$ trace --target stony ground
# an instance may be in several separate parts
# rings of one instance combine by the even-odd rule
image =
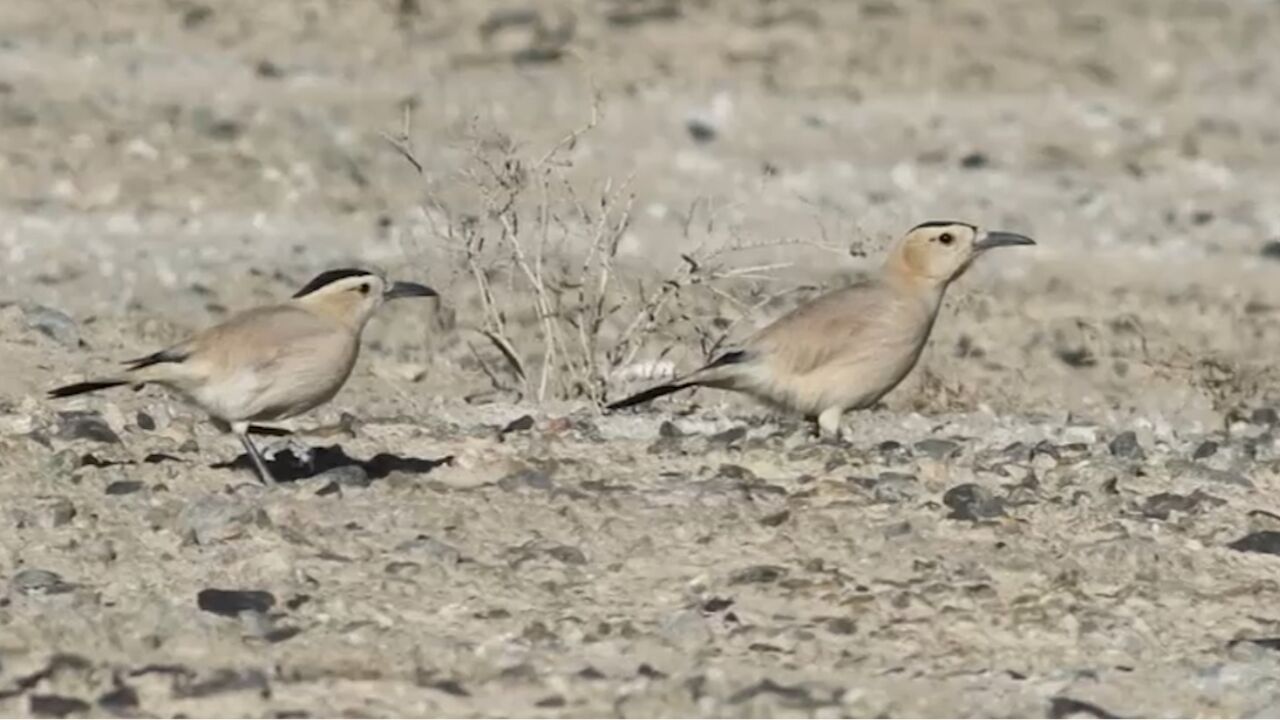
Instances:
[[[1280,419],[1280,382],[1271,366],[1280,346],[1280,56],[1274,52],[1280,6],[1263,0],[860,2],[162,2],[60,3],[20,0],[0,4],[0,528],[0,715],[1060,716],[1280,715]],[[665,276],[693,246],[762,245],[725,263],[788,262],[767,287],[828,286],[869,265],[889,239],[920,220],[953,217],[1036,236],[1039,247],[987,258],[953,289],[922,366],[881,408],[849,418],[852,442],[817,442],[804,425],[709,391],[664,401],[643,412],[604,417],[580,397],[539,402],[487,373],[473,280],[437,231],[444,209],[492,222],[476,198],[476,148],[548,169],[553,207],[624,185],[634,198],[618,261],[629,281]],[[444,302],[390,307],[369,329],[360,366],[335,403],[293,423],[295,438],[263,438],[283,487],[259,488],[238,445],[159,390],[46,403],[45,389],[111,368],[250,305],[286,296],[319,270],[356,262],[440,287]],[[761,284],[675,308],[637,357],[689,365],[700,356],[691,307],[748,328]],[[405,120],[419,174],[383,137],[400,138]],[[598,121],[542,166],[535,163],[593,115]],[[767,320],[797,298],[792,293],[755,311]]]

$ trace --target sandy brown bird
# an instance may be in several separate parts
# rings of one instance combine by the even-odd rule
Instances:
[[[914,367],[931,332],[946,289],[985,251],[999,247],[1035,244],[1029,237],[1007,232],[983,232],[971,224],[937,220],[916,226],[894,245],[877,275],[851,286],[828,293],[773,322],[736,347],[692,373],[609,405],[609,411],[629,407],[690,387],[702,386],[743,392],[766,403],[816,419],[821,435],[838,436],[843,412],[870,407],[900,383]]]
[[[247,310],[180,343],[146,356],[125,362],[127,369],[117,376],[68,385],[51,391],[49,397],[62,398],[124,385],[139,387],[152,383],[175,391],[208,413],[219,427],[236,433],[252,460],[264,485],[276,482],[247,433],[251,423],[286,419],[302,414],[332,399],[348,379],[358,355],[361,334],[368,320],[385,301],[395,298],[437,296],[433,289],[416,283],[389,282],[374,273],[357,269],[338,269],[319,274],[286,302]]]

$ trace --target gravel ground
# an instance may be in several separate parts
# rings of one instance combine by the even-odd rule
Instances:
[[[860,2],[186,2],[53,3],[21,0],[0,3],[0,447],[0,715],[481,716],[1280,716],[1280,387],[1273,366],[1280,344],[1280,68],[1280,4],[1261,0]],[[755,255],[789,263],[777,283],[829,286],[868,266],[890,239],[918,221],[952,217],[1036,236],[1038,248],[985,259],[952,290],[921,366],[881,407],[849,417],[852,442],[818,442],[805,425],[711,390],[679,395],[637,413],[602,416],[583,399],[537,402],[494,388],[470,349],[477,298],[457,256],[439,246],[423,197],[474,210],[467,170],[479,145],[535,158],[590,120],[596,93],[597,124],[565,147],[565,183],[551,188],[559,202],[611,179],[635,196],[618,266],[639,280],[678,266],[693,243],[761,245]],[[178,339],[240,308],[286,296],[319,270],[359,262],[440,287],[444,301],[388,307],[369,329],[354,377],[333,403],[293,423],[296,437],[263,439],[283,487],[258,487],[238,444],[161,391],[117,392],[50,404],[42,393]],[[700,358],[698,336],[676,323],[639,354],[687,366]],[[418,173],[384,140],[401,132],[407,107]],[[732,319],[756,286],[697,308]],[[537,320],[517,317],[513,334],[526,344]],[[790,295],[757,311],[765,321],[797,299]]]

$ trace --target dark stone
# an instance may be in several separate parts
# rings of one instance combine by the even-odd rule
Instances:
[[[1275,260],[1280,260],[1280,239],[1275,239],[1264,243],[1261,252],[1262,257]]]
[[[1062,696],[1056,696],[1050,699],[1050,706],[1048,714],[1049,718],[1076,718],[1080,717],[1108,719],[1119,717],[1094,704]]]
[[[279,79],[285,76],[283,69],[269,59],[263,59],[256,64],[255,69],[255,74],[259,77],[266,79]]]
[[[911,500],[919,494],[919,485],[916,477],[909,474],[893,472],[883,472],[879,477],[873,481],[871,487],[874,500],[880,503],[896,503]]]
[[[535,704],[537,707],[548,708],[559,708],[563,707],[568,703],[562,695],[556,694],[538,700]]]
[[[790,517],[790,512],[785,509],[765,516],[760,519],[760,524],[769,527],[776,527],[786,522]]]
[[[826,620],[825,629],[830,633],[840,635],[853,635],[856,631],[856,623],[852,618],[844,617],[837,617]]]
[[[209,588],[199,592],[197,598],[198,607],[202,610],[227,617],[235,617],[244,611],[266,612],[276,605],[276,600],[272,594],[266,591],[248,590],[226,590]]]
[[[191,30],[209,21],[214,16],[214,10],[209,6],[202,4],[195,4],[187,7],[182,17],[182,24],[185,29]]]
[[[585,565],[588,561],[583,551],[576,547],[564,545],[560,545],[547,550],[547,554],[563,563],[573,565]]]
[[[743,568],[732,573],[729,579],[729,584],[733,585],[742,584],[762,584],[773,583],[785,576],[787,572],[785,568],[771,565],[757,565]]]
[[[1056,461],[1061,461],[1061,453],[1056,445],[1047,440],[1042,440],[1035,445],[1029,453],[1028,460],[1033,460],[1039,456],[1047,456]]]
[[[444,679],[440,680],[431,680],[423,683],[423,686],[432,688],[456,697],[470,697],[470,694],[460,681],[453,679]]]
[[[1131,431],[1126,431],[1116,436],[1109,444],[1110,451],[1113,456],[1125,459],[1136,460],[1141,460],[1145,458],[1145,453],[1138,440],[1135,432]]]
[[[953,519],[975,521],[1003,516],[1005,514],[1003,502],[984,487],[970,482],[950,488],[943,496],[943,503],[953,511],[947,517]]]
[[[1229,544],[1228,547],[1238,551],[1280,555],[1280,531],[1272,531],[1268,530],[1253,532]]]
[[[669,420],[664,420],[659,427],[659,436],[662,438],[666,438],[673,439],[683,437],[684,434],[679,427]]]
[[[1161,493],[1148,497],[1141,508],[1141,512],[1147,517],[1162,520],[1167,520],[1170,514],[1174,512],[1189,514],[1196,511],[1203,505],[1223,505],[1225,501],[1197,490],[1190,495],[1181,495],[1173,493]]]
[[[36,521],[42,526],[48,528],[55,528],[64,526],[71,522],[77,514],[75,506],[68,498],[61,496],[39,496],[34,499],[32,507],[32,513]]]
[[[961,158],[960,163],[961,168],[966,169],[980,169],[989,165],[989,159],[985,154],[980,152],[972,152]]]
[[[1193,453],[1193,460],[1199,460],[1208,458],[1216,454],[1219,449],[1219,444],[1213,441],[1204,441],[1198,446]]]
[[[1097,366],[1097,361],[1091,350],[1085,347],[1078,347],[1076,348],[1058,348],[1055,353],[1060,360],[1067,365],[1074,368],[1087,368]]]
[[[29,708],[32,716],[42,718],[64,718],[73,714],[79,715],[88,713],[91,708],[90,704],[77,698],[48,694],[30,695],[29,702]]]
[[[637,674],[643,677],[654,679],[662,679],[668,677],[666,673],[654,668],[647,663],[642,663],[637,669]]]
[[[292,626],[275,627],[262,636],[268,642],[274,644],[286,641],[296,636],[302,632],[300,628]]]
[[[717,476],[735,480],[754,480],[758,477],[750,470],[741,466],[732,464],[721,464],[717,472]]]
[[[149,414],[142,411],[140,411],[136,414],[135,421],[139,428],[146,431],[154,431],[157,426],[155,420]]]
[[[715,127],[711,124],[703,120],[695,118],[690,118],[686,124],[686,128],[693,140],[700,143],[706,143],[712,141],[717,137],[718,133]]]
[[[28,327],[36,330],[67,348],[77,349],[81,344],[81,340],[77,325],[71,317],[58,310],[34,304],[23,306],[24,318]]]
[[[914,445],[914,450],[924,455],[937,460],[946,460],[952,458],[960,452],[961,447],[958,443],[949,440],[934,438],[931,438],[920,441]]]
[[[109,426],[99,413],[95,411],[66,411],[57,413],[57,425],[54,436],[64,440],[84,439],[104,443],[121,443],[120,439]]]
[[[105,494],[110,495],[125,495],[134,493],[140,491],[143,487],[143,483],[139,481],[121,480],[110,483],[105,489]]]
[[[26,595],[44,595],[61,594],[73,591],[76,585],[64,581],[58,573],[36,568],[27,568],[14,574],[10,581],[10,586],[14,591]]]
[[[1272,637],[1270,638],[1249,638],[1232,640],[1228,643],[1228,647],[1232,648],[1242,644],[1247,644],[1273,651],[1280,651],[1280,637]]]
[[[711,436],[709,442],[728,445],[738,441],[746,437],[748,429],[744,426],[738,426]]]
[[[1253,424],[1273,426],[1280,424],[1280,416],[1275,408],[1259,408],[1252,411],[1250,420]]]
[[[131,687],[121,684],[114,689],[103,694],[97,699],[97,704],[101,707],[113,710],[117,712],[128,711],[137,708],[139,704],[139,697],[136,691]]]
[[[769,694],[775,695],[792,702],[803,705],[812,705],[813,701],[808,690],[800,686],[783,686],[767,678],[755,684],[742,689],[730,696],[728,701],[735,704],[749,701],[760,695]]]
[[[526,431],[532,429],[535,424],[534,418],[530,415],[526,414],[510,422],[500,430],[499,435],[503,437],[510,433]]]
[[[717,613],[727,609],[734,604],[734,600],[730,598],[713,597],[705,601],[702,606],[703,611],[709,613]]]

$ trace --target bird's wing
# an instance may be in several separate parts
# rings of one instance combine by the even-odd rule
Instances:
[[[765,362],[777,371],[795,375],[806,374],[842,356],[863,351],[874,341],[872,329],[880,326],[885,313],[889,311],[889,296],[884,287],[875,281],[867,281],[830,292],[790,312],[747,339],[742,348],[746,356]]]
[[[346,331],[334,322],[291,304],[283,304],[256,308],[240,313],[224,322],[204,331],[185,343],[187,354],[222,368],[240,367],[258,369],[265,369],[298,352],[310,349],[316,341]]]

